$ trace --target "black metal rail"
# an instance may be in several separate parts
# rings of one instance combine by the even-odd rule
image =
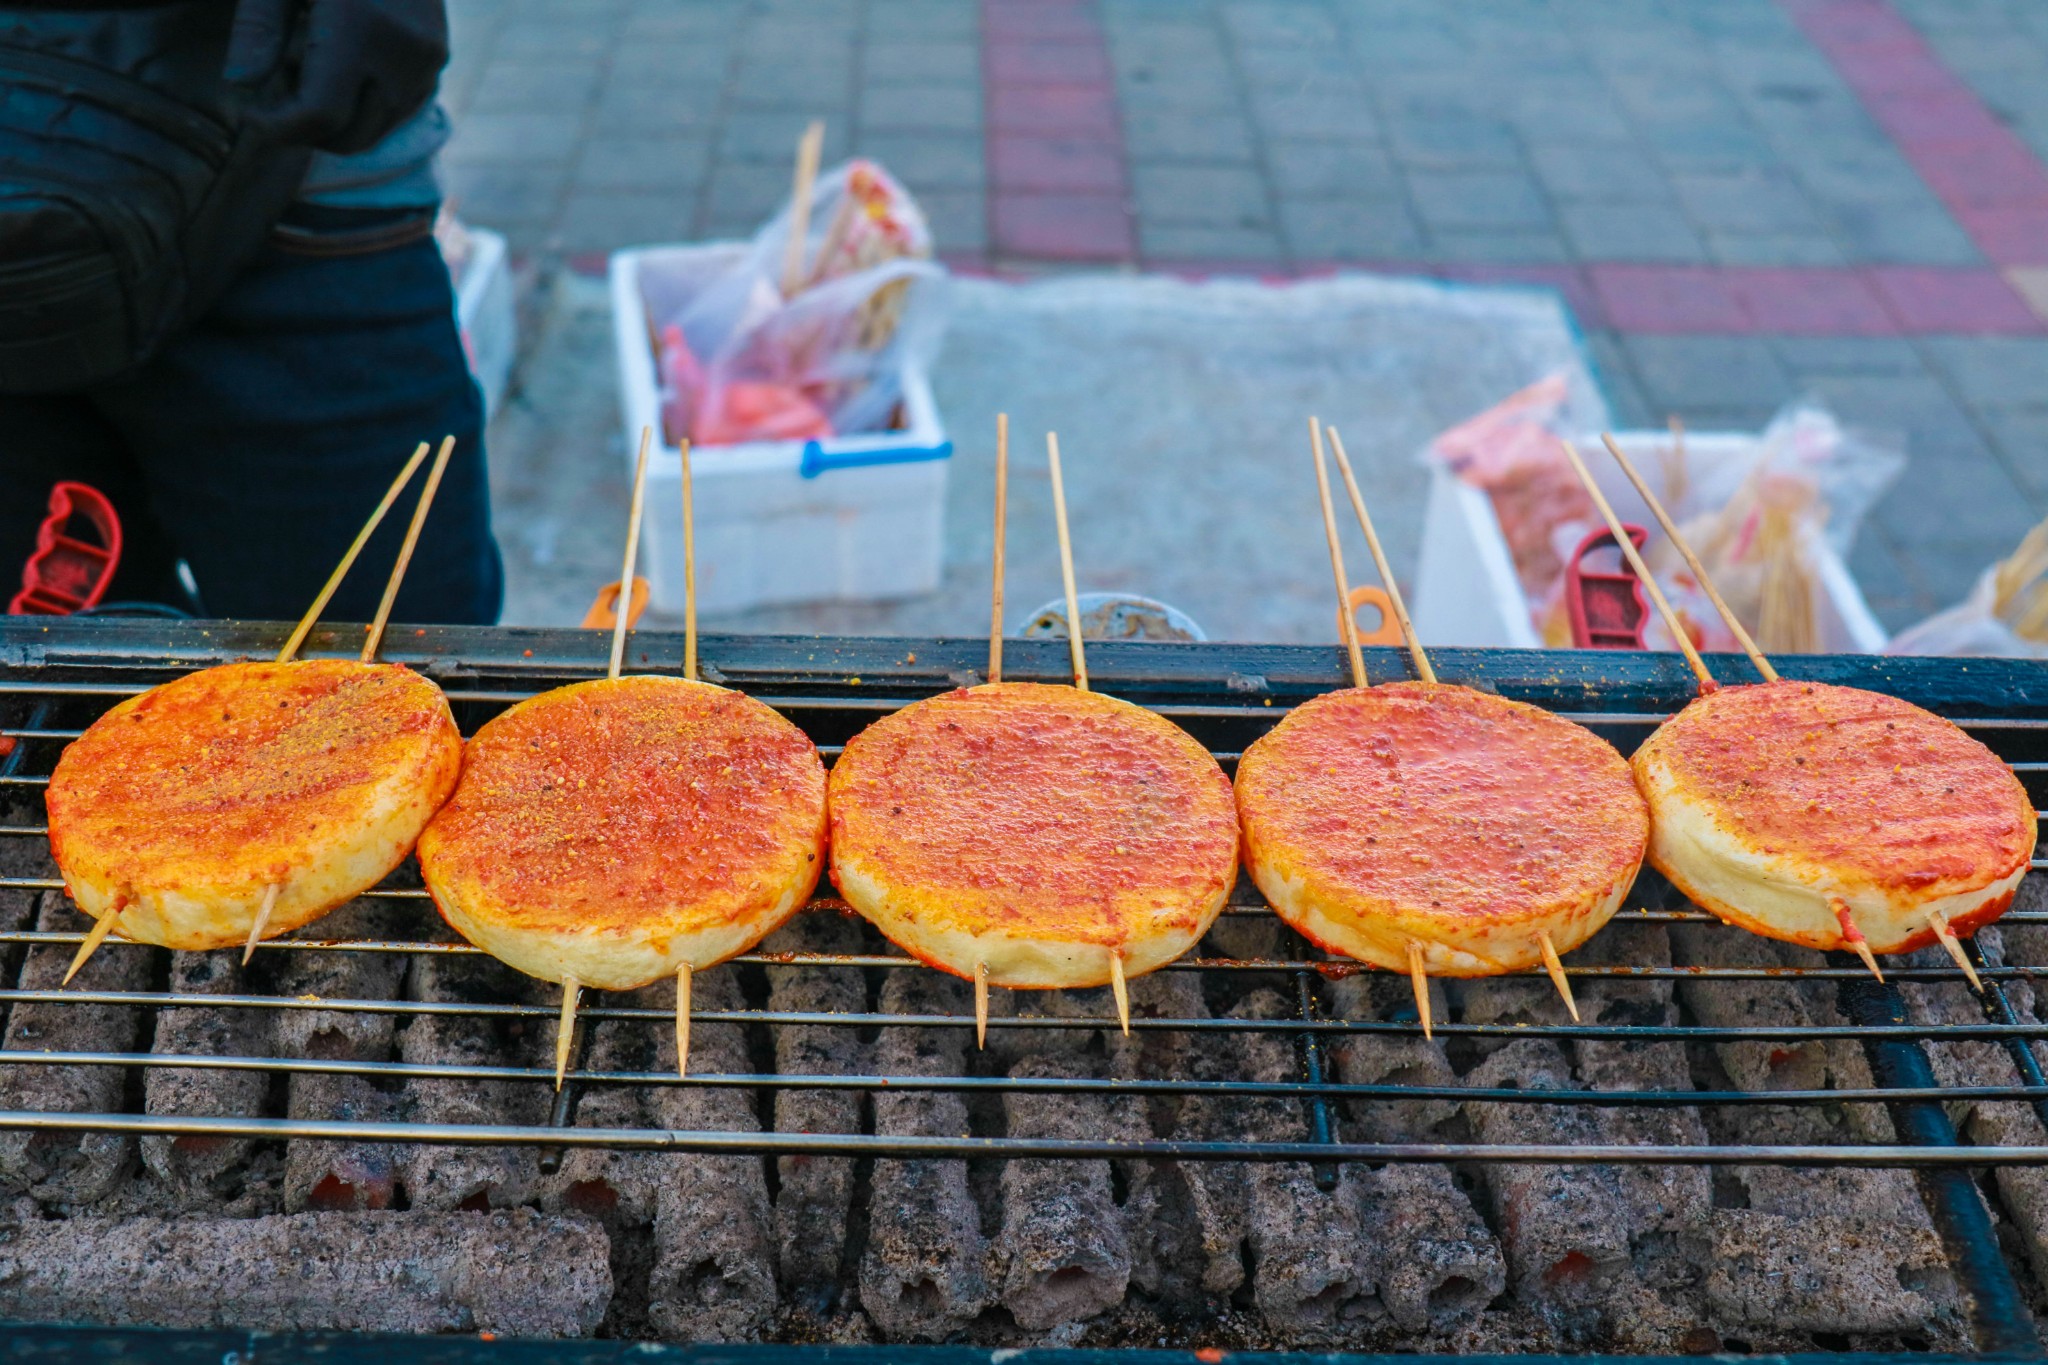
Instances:
[[[1413,1020],[1339,1017],[1330,985],[1362,969],[1322,958],[1295,939],[1277,955],[1187,958],[1167,970],[1274,985],[1289,1006],[1283,1017],[1137,1017],[1134,1033],[1284,1037],[1301,1067],[1294,1080],[1063,1077],[737,1074],[672,1075],[578,1067],[547,1125],[360,1123],[276,1118],[0,1111],[0,1129],[502,1145],[870,1156],[1308,1161],[1321,1182],[1335,1183],[1338,1162],[1885,1166],[1917,1170],[1958,1277],[1974,1301],[1979,1346],[2000,1357],[2037,1350],[1971,1170],[2048,1163],[2048,1146],[1971,1147],[1948,1121],[1942,1105],[1961,1100],[2024,1103],[2048,1121],[2048,1079],[2035,1052],[2048,1027],[2016,1006],[2009,989],[2048,973],[2027,964],[1974,961],[1986,985],[1982,1023],[1934,1023],[1913,1019],[1895,991],[1874,988],[1852,962],[1763,967],[1711,962],[1666,966],[1566,965],[1575,983],[1754,982],[1806,994],[1824,983],[1841,989],[1843,1017],[1801,1024],[1438,1022],[1434,1032],[1450,1046],[1530,1039],[1712,1045],[1858,1039],[1870,1057],[1875,1085],[1821,1090],[1555,1090],[1333,1081],[1330,1050],[1350,1039],[1419,1037]],[[680,1085],[750,1090],[895,1090],[1285,1099],[1302,1105],[1306,1142],[1118,1141],[576,1128],[573,1094],[592,1087]],[[33,803],[61,747],[113,702],[190,668],[270,653],[281,628],[239,623],[0,621],[0,798]],[[1421,1100],[1566,1108],[1640,1109],[1887,1105],[1900,1140],[1882,1144],[1650,1146],[1550,1143],[1347,1143],[1339,1130],[1346,1106]],[[704,640],[705,675],[777,705],[830,755],[877,714],[978,678],[979,642],[736,637]],[[1343,682],[1338,652],[1322,648],[1106,645],[1090,649],[1095,685],[1171,715],[1228,764],[1295,703]],[[1676,658],[1655,655],[1435,650],[1440,676],[1555,709],[1629,748],[1691,697],[1691,677]],[[1798,658],[1781,661],[1787,675],[1882,689],[1949,715],[1998,750],[2042,802],[2048,791],[2048,668],[2020,663]],[[394,637],[392,655],[442,684],[466,731],[522,697],[603,673],[606,642],[587,632],[437,629]],[[466,1081],[551,1085],[543,1068],[69,1049],[55,1036],[46,1052],[0,1051],[0,1068],[61,1066],[347,1075],[382,1083]],[[497,999],[440,1001],[0,988],[0,1010],[31,1004],[552,1020],[553,1005]],[[748,1009],[697,1012],[707,1025],[970,1029],[967,1016]],[[474,955],[469,945],[421,938],[303,938],[265,944],[258,962],[306,954]],[[1996,1042],[2014,1066],[2011,1078],[1968,1087],[1938,1084],[1925,1048],[1959,1042]],[[752,953],[740,965],[865,974],[923,967],[896,954]],[[1067,656],[1059,642],[1015,641],[1005,652],[1010,677],[1064,680]],[[1103,1030],[1109,1019],[1010,1014],[990,1019],[990,1032]],[[640,669],[674,672],[682,646],[673,636],[634,635],[628,655]],[[82,933],[28,929],[0,932],[0,951],[69,950]],[[581,1017],[667,1026],[669,1014],[589,998]],[[1714,924],[1710,915],[1653,904],[1616,917],[1621,924]],[[1898,964],[1887,976],[1924,985],[1962,982],[1956,966]],[[55,893],[62,884],[49,874],[0,876],[0,893]],[[42,824],[20,816],[0,824],[0,840],[13,847],[47,837]],[[1368,651],[1374,678],[1406,677],[1405,655]],[[1233,917],[1269,915],[1248,884],[1233,897]],[[344,652],[349,632],[316,633],[306,653]],[[388,886],[374,894],[415,905],[426,896],[415,886]],[[2048,924],[2048,907],[2009,913],[2009,924]],[[1718,677],[1747,677],[1741,659],[1715,659]],[[136,951],[113,938],[104,952]]]

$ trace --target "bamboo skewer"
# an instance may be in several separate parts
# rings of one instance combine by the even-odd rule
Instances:
[[[1603,433],[1603,443],[1636,489],[1709,598],[1719,615],[1749,656],[1754,667],[1767,682],[1779,681],[1779,676],[1722,597],[1703,566],[1674,523],[1611,434]],[[1846,946],[1854,952],[1879,983],[1885,981],[1872,949],[1856,924],[1847,903],[1838,899],[1832,902]],[[1583,467],[1567,443],[1566,449],[1583,475]],[[1633,562],[1637,562],[1632,544],[1628,546]],[[1612,517],[1603,500],[1603,511]],[[1617,539],[1626,539],[1616,530]],[[1594,487],[1587,479],[1589,491]]]
[[[1130,1010],[1127,984],[1121,952],[1113,949],[1110,954],[1111,986],[1122,1035],[1128,1037],[1130,1033]]]
[[[691,681],[699,681],[697,625],[697,603],[694,546],[693,477],[690,440],[686,437],[679,441],[682,487],[682,505],[685,563],[685,644],[684,677]]]
[[[1083,692],[1089,691],[1089,686],[1074,573],[1066,504],[1064,496],[1057,434],[1047,432],[1048,456],[1068,621],[1068,633],[1075,688]]]
[[[271,883],[265,889],[245,944],[242,965],[246,966],[251,960],[255,948],[261,940],[282,888],[282,883]]]
[[[1620,521],[1571,442],[1561,439],[1559,443],[1579,479],[1604,519],[1612,536],[1631,568],[1647,591],[1704,692],[1717,686],[1703,659],[1685,631],[1682,622],[1664,595]]]
[[[1755,643],[1750,634],[1724,600],[1692,548],[1680,533],[1673,520],[1610,433],[1602,433],[1602,441],[1651,511],[1669,540],[1679,553],[1742,648],[1766,682],[1779,681],[1779,675]]]
[[[1847,903],[1839,899],[1832,899],[1831,906],[1841,928],[1845,944],[1854,952],[1879,983],[1883,983],[1884,979],[1873,952],[1864,936],[1854,922],[1851,909]]]
[[[1351,605],[1350,588],[1343,560],[1329,486],[1320,421],[1311,415],[1309,422],[1312,450],[1326,538],[1338,599],[1342,642],[1346,648],[1353,687],[1362,688],[1369,686]]]
[[[1554,986],[1562,998],[1574,1023],[1580,1022],[1581,1017],[1557,951],[1548,932],[1539,930],[1537,937],[1546,970]]]
[[[291,662],[366,543],[427,455],[431,445],[423,441],[387,490],[306,613],[280,650],[275,661],[279,663]]]
[[[1433,685],[1437,678],[1409,615],[1337,430],[1332,427],[1327,429],[1328,439],[1354,511],[1365,535],[1394,616],[1420,679]],[[1537,941],[1547,972],[1574,1022],[1579,1022],[1580,1015],[1556,949],[1547,931],[1538,930]],[[1411,959],[1411,969],[1420,961],[1419,950]]]
[[[1409,651],[1418,677],[1422,682],[1434,684],[1437,678],[1417,635],[1403,597],[1374,527],[1337,429],[1332,426],[1327,429],[1329,447],[1336,461],[1355,514],[1361,525],[1396,621]]]
[[[1426,1040],[1433,1040],[1433,1027],[1427,975],[1424,968],[1424,950],[1420,943],[1410,940],[1407,951],[1409,968],[1421,1029]]]
[[[687,1065],[690,1047],[692,966],[686,962],[678,967],[676,985],[675,1035],[678,1072],[679,1077],[688,1077]]]
[[[978,1049],[985,1049],[989,1007],[989,993],[988,970],[985,962],[976,962],[974,979],[974,1001],[976,1025],[976,1040]]]
[[[367,664],[374,660],[398,593],[455,444],[455,437],[449,434],[442,442],[416,508],[360,655],[360,662]]]
[[[638,543],[644,503],[645,479],[652,428],[643,426],[630,504],[629,517],[620,583],[621,598],[616,612],[607,675],[608,680],[616,681],[621,674],[625,641],[631,614],[629,609],[634,581]]]
[[[117,903],[104,915],[97,919],[79,947],[60,984],[67,985],[99,948],[114,928],[121,914],[126,909],[126,900]]]
[[[563,1084],[570,1056],[575,1026],[575,1017],[581,984],[575,976],[569,975],[563,979],[563,994],[559,1017],[555,1051],[555,1089],[559,1091]]]
[[[1944,915],[1938,910],[1930,910],[1928,916],[1930,926],[1941,945],[1965,975],[1974,990],[1982,994],[1983,988],[1980,978]]]
[[[1006,536],[1006,506],[1009,429],[1007,413],[998,413],[997,422],[990,638],[987,681],[992,684],[1000,682],[1002,671]]]
[[[819,167],[825,128],[822,121],[813,121],[806,128],[799,141],[793,182],[790,232],[786,249],[781,289],[785,298],[795,295],[804,280],[804,264],[814,189]]]

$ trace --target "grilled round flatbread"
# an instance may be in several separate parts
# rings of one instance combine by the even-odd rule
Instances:
[[[1415,682],[1333,692],[1304,703],[1245,751],[1235,783],[1249,872],[1281,918],[1320,946],[1390,970],[1407,971],[1409,944],[1420,944],[1427,974],[1474,977],[1524,969],[1542,962],[1537,932],[1546,931],[1560,954],[1584,942],[1613,916],[1638,872],[1648,834],[1647,813],[1622,757],[1599,736],[1540,709],[1462,687]]]
[[[521,703],[485,724],[468,743],[459,787],[419,841],[423,878],[446,921],[472,943],[528,975],[612,989],[636,988],[690,966],[706,968],[753,946],[805,904],[824,865],[825,773],[815,748],[803,733],[769,707],[738,692],[674,677],[637,676],[566,686]]]
[[[203,950],[244,944],[270,885],[280,887],[265,926],[265,938],[290,932],[375,885],[407,857],[425,824],[455,787],[462,744],[444,695],[432,683],[403,666],[336,660],[231,664],[203,670],[121,702],[96,722],[59,757],[46,798],[52,851],[74,903],[96,919],[121,906],[118,929],[126,938],[178,949]]]
[[[1824,949],[1845,947],[1842,908],[1875,952],[1907,952],[1935,942],[1929,912],[1940,913],[1960,936],[2003,914],[2028,868],[2038,832],[2035,813],[2017,776],[1994,753],[1952,723],[1906,702],[1871,691],[1784,679],[1774,683],[1723,688],[1690,704],[1642,745],[1632,763],[1653,815],[1650,861],[1696,903],[1730,923],[1770,937]]]
[[[850,742],[831,773],[832,872],[842,895],[896,944],[932,966],[967,977],[985,963],[991,983],[1012,988],[1089,987],[1110,982],[1114,954],[1130,976],[1170,963],[1195,944],[1223,907],[1235,877],[1237,832],[1229,784],[1206,749],[1168,720],[1128,702],[1063,686],[1001,683],[954,691],[913,705],[876,722]]]

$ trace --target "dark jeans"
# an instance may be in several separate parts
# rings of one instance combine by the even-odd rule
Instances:
[[[208,316],[128,379],[76,396],[0,397],[0,583],[11,596],[55,482],[70,479],[94,485],[114,502],[123,524],[125,551],[107,600],[147,600],[189,605],[174,576],[177,559],[188,561],[209,615],[291,621],[302,615],[385,489],[417,445],[452,433],[458,441],[393,612],[397,622],[492,623],[502,607],[502,567],[490,525],[480,394],[468,371],[453,311],[451,282],[439,252],[415,212],[299,208]],[[364,621],[373,615],[428,468],[425,464],[364,551],[325,614],[327,620]]]

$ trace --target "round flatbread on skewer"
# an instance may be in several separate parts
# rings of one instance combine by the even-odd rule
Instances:
[[[263,938],[290,932],[375,885],[405,859],[425,825],[456,785],[462,744],[444,695],[429,681],[401,665],[315,660],[224,665],[194,673],[119,703],[65,750],[52,774],[47,800],[51,849],[74,903],[96,919],[119,910],[118,930],[129,939],[185,951],[243,945],[268,898]]]
[[[1953,723],[1904,701],[1865,690],[1793,680],[1719,689],[1691,703],[1647,740],[1633,758],[1634,771],[1654,816],[1649,858],[1686,896],[1721,919],[1760,934],[1825,950],[1850,947],[1845,916],[1875,953],[1905,952],[1936,941],[1935,916],[1962,937],[2003,914],[2028,868],[2038,833],[2035,812],[2012,769]]]
[[[1478,977],[1541,965],[1540,933],[1562,954],[1586,940],[1618,909],[1639,868],[1649,831],[1645,806],[1619,753],[1592,732],[1534,707],[1459,686],[1406,682],[1331,692],[1302,704],[1246,750],[1235,783],[1249,872],[1281,918],[1320,946],[1390,970],[1410,971],[1413,944],[1428,975]]]
[[[755,945],[806,902],[824,865],[825,771],[805,734],[769,707],[739,692],[673,677],[631,676],[566,686],[522,702],[484,725],[469,742],[460,785],[419,842],[422,875],[444,918],[469,941],[530,976],[610,989],[633,989],[688,968],[707,968]]]
[[[988,983],[1011,988],[1093,987],[1111,983],[1117,968],[1132,976],[1172,962],[1195,944],[1224,906],[1236,874],[1237,826],[1228,782],[1207,750],[1173,723],[1132,703],[1066,686],[1001,682],[948,692],[884,717],[852,740],[831,772],[832,872],[841,894],[895,943],[931,966],[968,978],[984,966]]]

